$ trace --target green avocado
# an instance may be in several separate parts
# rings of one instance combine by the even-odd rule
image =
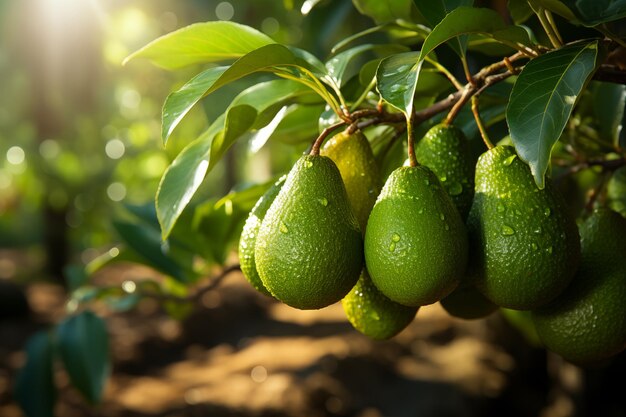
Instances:
[[[498,310],[498,306],[491,302],[478,291],[474,286],[462,283],[449,295],[440,301],[441,306],[453,317],[469,320],[483,318]]]
[[[449,294],[458,284],[465,271],[468,257],[468,244],[466,228],[458,211],[432,171],[424,166],[397,168],[388,178],[369,217],[365,237],[365,251],[366,265],[373,282],[382,293],[395,302],[408,306],[416,307],[436,302]]]
[[[471,250],[469,272],[470,280],[487,298],[498,306],[519,310],[530,310],[545,304],[553,299],[567,287],[576,272],[580,256],[580,247],[578,231],[575,222],[568,216],[564,201],[548,181],[544,189],[538,189],[528,165],[519,159],[513,146],[497,146],[482,154],[476,166],[475,195],[468,219]]]
[[[626,220],[616,212],[606,209],[598,209],[580,227],[582,254],[580,267],[569,287],[551,303],[532,312],[532,318],[540,338],[547,348],[573,362],[585,364],[601,361],[619,353],[626,347],[626,270]]]
[[[257,238],[255,253],[257,270],[264,285],[275,298],[293,307],[301,309],[319,309],[338,301],[346,295],[357,281],[363,266],[363,242],[358,223],[351,209],[341,176],[335,164],[328,157],[307,155],[300,158],[289,173],[282,188],[264,217]]]
[[[279,180],[272,185],[257,202],[251,211],[244,225],[239,243],[238,249],[241,271],[254,288],[265,295],[271,296],[270,292],[264,286],[257,272],[254,252],[256,244],[256,239],[263,219],[267,211],[279,192],[287,176],[282,176]]]
[[[358,130],[353,133],[346,130],[330,138],[322,148],[320,154],[331,158],[339,170],[353,211],[363,232],[365,231],[367,220],[381,188],[380,174],[370,145],[366,137]]]
[[[415,155],[420,164],[426,165],[435,173],[460,213],[463,219],[467,218],[472,202],[474,190],[475,160],[471,156],[467,139],[462,130],[452,125],[438,124],[431,128],[415,147]]]

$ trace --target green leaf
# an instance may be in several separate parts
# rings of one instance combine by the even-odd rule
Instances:
[[[418,61],[419,52],[408,52],[394,55],[393,55],[382,60],[379,65],[376,76],[377,80],[377,88],[384,100],[401,111],[408,117],[412,114],[415,91],[420,70],[423,61]]]
[[[414,9],[414,5],[412,0],[352,0],[354,5],[360,13],[370,17],[378,24],[386,23],[398,19],[405,19],[410,18]]]
[[[328,76],[336,85],[341,86],[344,84],[344,75],[349,63],[357,56],[365,52],[374,50],[384,56],[407,51],[407,47],[400,45],[384,45],[366,44],[351,48],[336,55],[327,61],[326,66],[328,72]]]
[[[305,142],[312,142],[319,133],[318,128],[318,119],[320,115],[324,110],[324,105],[308,105],[294,104],[287,108],[285,116],[278,125],[273,134],[273,140],[277,140],[281,142],[293,145]]]
[[[518,77],[512,91],[506,114],[512,140],[520,157],[529,164],[536,182],[540,189],[544,187],[544,176],[549,164],[552,148],[559,138],[570,116],[573,107],[580,93],[596,68],[598,52],[598,41],[574,45],[550,52],[532,60],[526,65]]]
[[[626,101],[626,86],[618,84],[599,82],[593,82],[592,95],[594,121],[597,126],[600,138],[607,141],[615,146],[619,146],[619,135],[622,127],[622,123]]]
[[[508,8],[514,23],[517,25],[523,23],[533,15],[533,11],[529,4],[528,4],[527,0],[508,0]]]
[[[105,324],[100,318],[90,311],[85,311],[77,315],[69,318],[59,324],[56,331],[58,351],[65,368],[74,387],[92,404],[96,404],[100,402],[104,386],[110,372],[108,336]]]
[[[169,235],[176,221],[195,193],[202,182],[206,174],[215,164],[238,137],[252,127],[257,116],[257,112],[253,107],[243,104],[229,108],[226,113],[216,120],[202,136],[191,143],[180,153],[164,173],[158,188],[156,198],[156,208],[164,240]]]
[[[135,252],[143,258],[146,264],[158,270],[167,275],[171,276],[180,281],[185,282],[189,281],[182,267],[174,260],[165,254],[158,231],[150,227],[124,222],[115,221],[113,225],[116,231],[126,244]]]
[[[420,24],[415,24],[397,19],[396,21],[390,22],[384,24],[369,28],[343,39],[334,46],[330,51],[334,54],[356,40],[371,34],[378,32],[384,32],[397,31],[399,30],[411,32],[415,35],[424,39],[429,35],[430,29]]]
[[[438,46],[452,38],[462,34],[477,33],[481,33],[512,47],[518,49],[518,44],[525,45],[531,44],[528,34],[523,28],[516,26],[509,26],[505,24],[499,14],[493,10],[484,8],[459,7],[451,12],[433,29],[431,33],[423,43],[420,58],[423,59]]]
[[[168,95],[163,106],[162,113],[162,130],[161,134],[164,145],[165,144],[177,125],[195,104],[206,95],[209,90],[228,68],[225,65],[220,67],[214,67],[200,73],[190,80],[177,91]]]
[[[535,12],[539,12],[542,8],[553,12],[563,17],[571,22],[575,24],[579,23],[575,14],[571,10],[570,8],[565,5],[563,1],[557,0],[526,0],[530,6]]]
[[[459,7],[464,6],[473,6],[473,0],[435,0],[423,1],[415,0],[415,4],[421,14],[433,28],[443,20],[447,14]],[[450,47],[460,56],[464,56],[467,44],[467,36],[460,36],[454,41],[449,43]]]
[[[296,58],[290,50],[284,46],[277,44],[273,44],[262,47],[247,54],[227,68],[222,67],[212,68],[201,73],[192,79],[179,90],[169,95],[163,107],[162,139],[165,143],[174,129],[188,111],[202,98],[219,88],[252,73],[265,70],[282,65],[296,65]]]
[[[52,340],[49,333],[45,331],[40,331],[32,336],[28,341],[25,348],[26,356],[26,363],[19,371],[16,377],[15,384],[15,398],[18,403],[27,417],[53,417],[57,395],[57,391],[54,385],[53,370],[54,349]]]
[[[232,22],[221,21],[193,24],[158,38],[126,58],[124,64],[135,58],[147,58],[156,65],[166,69],[175,69],[196,63],[207,63],[238,59],[248,53],[261,47],[275,42],[266,35],[250,27]]]
[[[89,280],[89,276],[86,271],[84,266],[75,264],[71,264],[66,266],[63,271],[68,285],[68,289],[70,292],[85,284]]]
[[[563,2],[579,19],[585,25],[592,26],[613,21],[626,17],[626,0],[563,0]]]

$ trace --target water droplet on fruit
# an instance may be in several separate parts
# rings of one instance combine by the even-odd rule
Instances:
[[[553,248],[554,247],[550,246],[546,249],[546,251],[548,254],[552,254],[553,252]]]
[[[289,232],[288,228],[285,223],[281,221],[279,227],[280,232],[285,234]]]
[[[424,182],[427,186],[428,185],[430,184],[430,181],[427,179],[425,179]]]
[[[450,228],[448,224],[446,222],[445,226],[445,230],[448,231]]]
[[[395,251],[396,246],[395,242],[392,242],[389,246],[389,251],[391,252]]]
[[[502,163],[506,166],[510,166],[514,160],[517,156],[518,155],[512,155],[508,157]]]
[[[537,249],[538,251],[538,245],[536,243],[532,243],[531,246],[532,250],[536,251]]]
[[[441,221],[445,220],[445,215],[442,213],[440,213],[439,216],[440,220],[443,220]]]
[[[418,211],[418,214],[423,214],[423,210],[421,207]]]
[[[541,226],[539,226],[532,232],[536,234],[541,234],[542,232],[543,231]]]
[[[505,225],[502,225],[501,230],[501,231],[503,235],[508,236],[515,234],[515,230],[509,226]]]
[[[441,182],[446,182],[447,180],[447,176],[445,175],[441,175],[443,176],[439,176],[441,177],[439,178]]]
[[[459,195],[463,192],[463,188],[461,184],[457,182],[452,182],[449,186],[448,191],[449,195],[454,196]]]
[[[306,168],[309,168],[313,166],[313,163],[311,161],[307,160],[305,163]]]
[[[328,201],[327,199],[323,197],[324,198],[322,198],[318,200],[321,205],[325,207],[328,205]]]
[[[400,241],[401,237],[396,233],[395,232],[392,236],[392,241],[395,242],[396,242]]]
[[[370,318],[373,320],[378,321],[380,320],[380,316],[375,311],[371,311],[370,314]]]
[[[496,207],[498,213],[502,213],[506,210],[504,205],[502,203],[498,203]]]
[[[551,215],[551,211],[550,208],[545,208],[544,210],[544,214],[547,218],[548,217]]]

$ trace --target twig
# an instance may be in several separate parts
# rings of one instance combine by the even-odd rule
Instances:
[[[327,136],[331,134],[334,130],[347,124],[346,121],[341,121],[325,128],[319,136],[315,140],[312,145],[311,150],[309,154],[315,156],[319,155],[321,145]]]
[[[165,294],[149,291],[138,291],[134,293],[140,296],[152,298],[161,301],[186,302],[196,302],[200,300],[203,295],[213,290],[231,273],[236,271],[240,271],[240,264],[236,264],[223,268],[220,273],[210,279],[210,281],[206,286],[200,287],[194,292],[185,296],[178,296],[170,294]]]
[[[475,121],[480,133],[483,140],[488,149],[492,149],[494,146],[489,138],[485,127],[480,116],[479,109],[479,105],[478,96],[474,95],[471,100],[471,108],[474,115]]]

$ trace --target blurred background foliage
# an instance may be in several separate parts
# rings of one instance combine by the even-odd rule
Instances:
[[[368,27],[371,21],[357,12],[350,1],[208,1],[140,0],[134,1],[38,0],[10,1],[0,2],[0,72],[3,93],[0,98],[0,248],[18,248],[29,254],[30,263],[41,267],[46,277],[62,282],[63,267],[70,262],[87,263],[111,248],[119,238],[111,219],[129,216],[126,205],[151,207],[161,174],[176,154],[223,112],[234,96],[246,87],[262,80],[264,76],[250,77],[221,89],[194,110],[174,133],[166,149],[160,142],[160,110],[165,97],[197,72],[197,67],[169,73],[144,63],[120,64],[128,54],[161,35],[195,22],[214,20],[231,20],[245,23],[264,32],[280,42],[305,48],[323,58],[337,40]],[[275,140],[256,154],[250,154],[246,141],[240,141],[211,173],[193,202],[216,201],[235,185],[268,181],[278,172],[286,170],[307,145],[287,146]]]

